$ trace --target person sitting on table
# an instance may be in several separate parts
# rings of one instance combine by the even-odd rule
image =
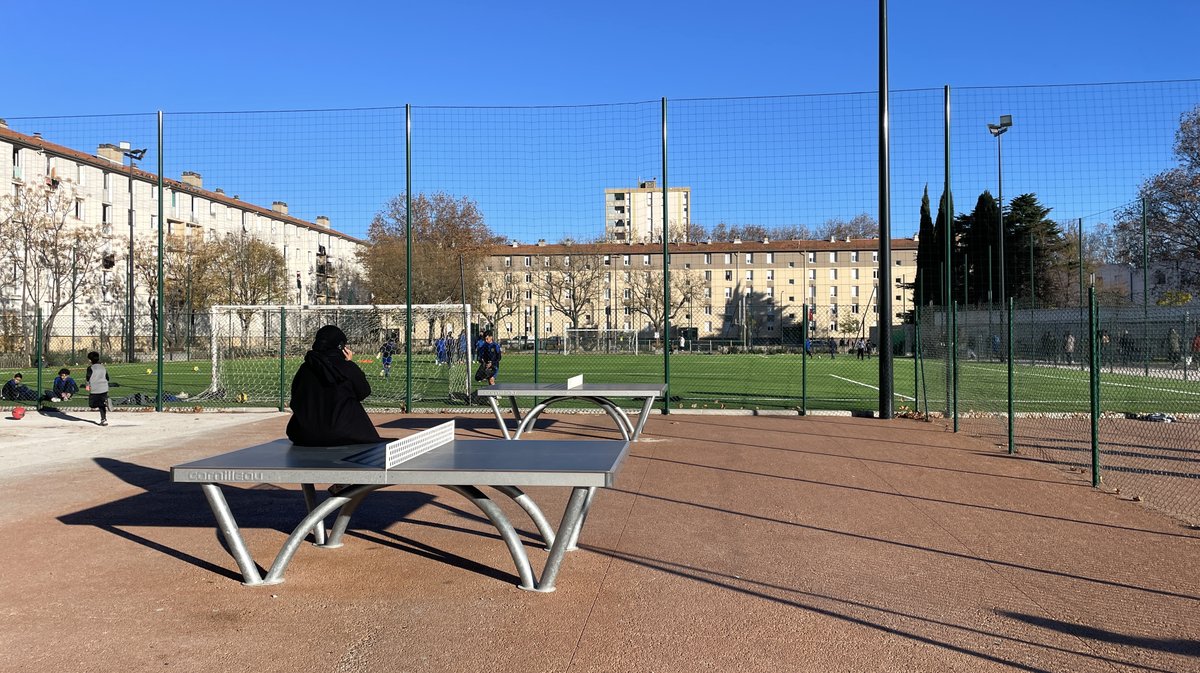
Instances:
[[[347,347],[347,337],[341,329],[333,325],[327,325],[318,330],[311,348],[294,376],[291,387],[291,404],[292,416],[287,426],[286,434],[294,444],[304,446],[333,446],[364,443],[376,443],[382,440],[361,403],[372,392],[366,376],[353,360],[353,352]]]
[[[20,373],[15,373],[12,379],[5,383],[2,390],[2,396],[4,400],[23,401],[34,401],[38,398],[36,391],[23,384],[23,375]]]

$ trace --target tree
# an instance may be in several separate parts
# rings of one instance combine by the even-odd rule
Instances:
[[[538,271],[534,273],[533,294],[546,302],[551,309],[563,313],[567,318],[572,328],[580,327],[580,318],[592,309],[604,284],[605,273],[602,255],[591,246],[580,246],[578,253],[539,257]]]
[[[879,231],[878,223],[868,214],[864,213],[856,216],[848,222],[837,218],[828,219],[815,233],[817,238],[823,240],[836,239],[840,240],[848,238],[853,239],[866,239],[878,237]]]
[[[661,334],[664,330],[667,317],[673,322],[685,308],[704,296],[706,285],[701,274],[692,269],[672,269],[670,276],[670,303],[669,308],[663,303],[664,278],[662,270],[633,272],[627,285],[629,296],[623,301],[633,312],[645,318],[645,328]]]
[[[939,240],[930,212],[930,204],[927,184],[921,200],[916,264],[917,268],[917,276],[914,280],[914,301],[919,304],[935,301],[941,297],[939,267],[944,253],[939,247]]]
[[[1070,303],[1071,288],[1077,288],[1078,284],[1072,278],[1078,276],[1079,243],[1068,241],[1056,222],[1048,217],[1052,209],[1039,203],[1035,194],[1021,194],[1010,202],[1005,218],[1005,224],[1010,233],[1011,253],[1006,273],[1009,277],[1010,296],[1033,298],[1039,306],[1064,306]],[[1036,287],[1030,287],[1031,280]]]
[[[86,296],[101,283],[104,260],[103,241],[100,233],[78,220],[76,190],[70,181],[53,180],[43,183],[32,180],[18,185],[14,193],[0,198],[0,257],[19,285],[21,314],[28,317],[39,308],[44,308],[41,344],[30,343],[30,352],[47,352],[57,315],[81,295]]]
[[[479,289],[485,260],[491,248],[503,241],[489,230],[476,203],[465,197],[454,197],[442,191],[431,195],[419,194],[412,199],[412,303],[455,303],[461,301],[463,290],[460,280],[460,255],[466,283],[465,292],[468,304],[479,305]],[[367,242],[358,255],[367,276],[367,286],[378,303],[404,303],[406,296],[407,270],[406,221],[406,196],[401,194],[388,201],[383,210],[376,214],[369,228]]]
[[[524,291],[518,285],[511,282],[496,284],[491,280],[487,280],[481,290],[481,304],[479,312],[485,323],[495,332],[504,319],[515,314],[521,305],[520,293]]]
[[[858,316],[849,313],[842,316],[838,321],[839,332],[853,336],[862,336],[862,329],[865,322]]]
[[[949,269],[952,291],[951,300],[974,304],[987,303],[989,290],[995,293],[992,300],[998,301],[1000,284],[999,245],[998,237],[1000,212],[997,202],[987,189],[980,194],[972,213],[959,215],[955,220],[956,244],[952,248]],[[1013,259],[1012,236],[1005,238],[1007,245],[1005,253],[1006,259]],[[1010,263],[1006,270],[1010,288],[1014,268]],[[967,294],[963,292],[964,274],[964,264],[966,269]],[[1006,229],[1011,230],[1011,223],[1005,222]]]
[[[950,299],[945,296],[945,275],[947,268],[945,257],[946,253],[947,238],[953,236],[949,224],[954,211],[952,194],[943,193],[939,201],[939,208],[934,224],[936,248],[936,255],[931,258],[927,273],[933,273],[936,277],[938,291],[922,298],[926,304],[932,302],[939,305],[947,305]],[[954,243],[953,238],[950,242],[952,248]]]
[[[1164,289],[1193,289],[1200,280],[1200,105],[1182,115],[1173,150],[1180,164],[1145,180],[1139,190],[1139,200],[1120,210],[1115,231],[1119,261],[1141,265],[1143,255],[1157,263],[1174,262],[1179,269],[1178,282],[1181,287]],[[1142,232],[1143,202],[1145,206],[1147,250],[1143,253]]]

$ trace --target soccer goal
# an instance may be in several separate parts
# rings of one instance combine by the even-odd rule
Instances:
[[[619,329],[600,329],[566,328],[563,344],[564,354],[581,353],[611,353],[638,354],[637,332],[633,330]]]
[[[402,405],[406,399],[407,350],[405,339],[410,312],[405,305],[214,305],[207,316],[210,338],[212,383],[201,396],[235,402],[273,406],[289,395],[290,382],[308,350],[316,331],[328,324],[337,325],[347,336],[347,346],[371,383],[372,393],[366,403],[376,406]],[[444,403],[453,399],[468,399],[471,391],[470,367],[474,342],[470,335],[471,305],[458,304],[412,305],[412,400]]]

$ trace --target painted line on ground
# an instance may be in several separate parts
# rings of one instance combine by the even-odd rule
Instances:
[[[829,375],[835,378],[858,385],[874,389],[878,391],[879,387],[860,382],[844,377],[836,375]],[[915,401],[916,398],[893,392],[893,395],[909,401]]]
[[[1109,386],[1142,389],[1143,390],[1200,396],[1200,392],[1171,389],[1150,387],[1145,386],[1112,382],[1108,382],[1101,380],[1099,384]],[[1022,370],[1013,372],[1018,376],[1032,376],[1064,381],[1079,383],[1086,383],[1084,379],[1071,378],[1031,372]],[[988,366],[984,367],[972,367],[972,369],[998,374],[1006,374],[1007,370]]]

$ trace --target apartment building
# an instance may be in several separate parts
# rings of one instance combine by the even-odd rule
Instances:
[[[816,336],[845,336],[846,315],[860,317],[867,330],[877,325],[877,293],[890,292],[895,313],[911,307],[912,291],[902,287],[915,277],[917,240],[892,239],[892,265],[884,283],[880,284],[877,239],[819,241],[804,240],[683,243],[669,245],[673,302],[685,302],[672,320],[673,329],[688,328],[700,339],[752,340],[756,343],[795,342],[806,303],[810,309],[810,333]],[[576,328],[631,330],[650,336],[661,324],[645,310],[637,295],[650,293],[661,302],[662,282],[662,244],[539,244],[514,243],[495,250],[486,263],[483,315],[503,315],[491,327],[501,339],[534,335],[534,311],[540,337],[562,336],[573,323]]]
[[[247,234],[276,247],[285,259],[289,291],[286,303],[327,304],[343,302],[339,294],[346,279],[360,276],[356,252],[364,242],[332,228],[329,218],[320,216],[313,223],[289,215],[287,203],[278,200],[269,207],[248,203],[219,189],[206,189],[201,174],[185,171],[179,180],[164,178],[163,231],[167,247],[184,250],[189,241],[219,240],[227,236]],[[123,259],[131,241],[157,246],[159,224],[158,175],[126,163],[128,150],[111,144],[99,145],[94,155],[54,143],[40,136],[16,132],[0,119],[0,175],[7,177],[0,185],[0,196],[14,194],[25,184],[69,184],[76,200],[72,219],[101,231],[104,249]],[[87,305],[122,303],[126,297],[108,296],[109,276],[126,274],[123,263],[103,272],[106,276],[98,296],[77,298],[77,303]],[[13,311],[20,303],[21,289],[7,279],[0,291],[2,307]],[[154,288],[137,286],[135,304],[143,307]]]
[[[663,224],[663,190],[657,186],[657,180],[641,181],[636,189],[605,189],[605,240],[612,242],[649,243],[662,240]],[[669,241],[686,242],[691,223],[691,191],[689,187],[669,187],[667,204]]]

